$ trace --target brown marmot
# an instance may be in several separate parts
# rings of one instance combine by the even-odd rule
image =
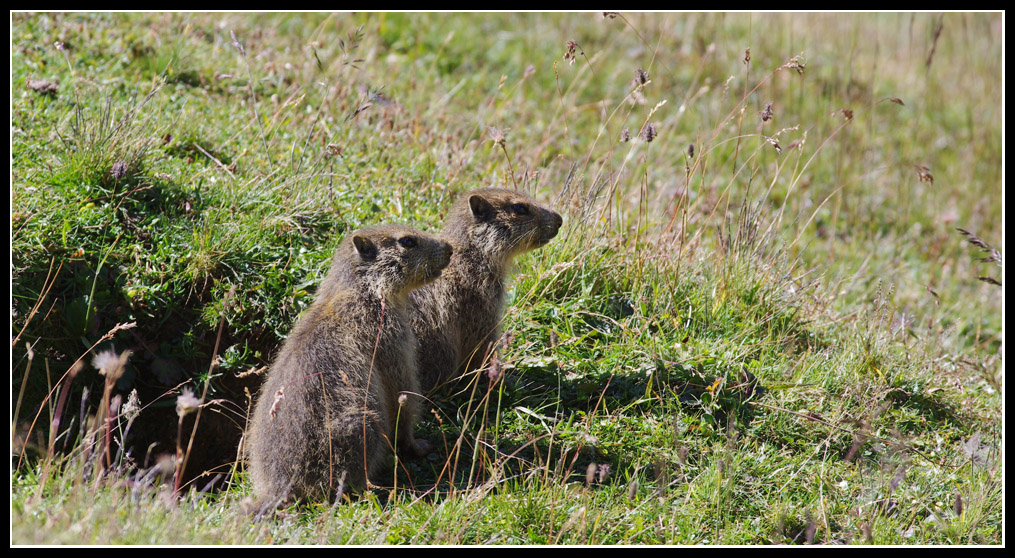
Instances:
[[[523,193],[504,189],[482,189],[469,192],[456,202],[451,209],[440,237],[454,246],[451,262],[439,279],[411,293],[412,325],[418,340],[417,362],[420,376],[420,388],[427,392],[466,372],[480,368],[498,338],[505,293],[505,284],[514,258],[521,253],[543,246],[557,234],[562,224],[561,215]]]
[[[416,340],[409,323],[409,291],[437,278],[450,261],[452,245],[429,234],[396,224],[361,229],[349,234],[339,247],[317,297],[294,328],[271,367],[255,408],[247,443],[249,463],[259,514],[291,501],[320,501],[334,499],[346,485],[360,489],[389,469],[396,436],[399,450],[421,455],[429,451],[430,443],[413,438],[413,426],[418,414],[420,392],[415,359]]]

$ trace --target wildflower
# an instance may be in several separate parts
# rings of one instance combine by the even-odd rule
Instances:
[[[622,142],[626,142],[630,141],[631,137],[630,133],[628,129],[624,129],[622,132],[620,139]]]
[[[657,131],[653,123],[650,123],[645,126],[640,135],[640,138],[646,142],[652,142],[657,135]]]
[[[99,370],[100,374],[106,375],[107,370],[111,370],[118,365],[119,358],[115,351],[102,351],[95,356],[92,362],[93,366]]]
[[[488,129],[488,133],[492,142],[496,143],[495,144],[503,146],[506,140],[506,131],[493,126],[489,126]]]
[[[127,170],[127,165],[123,160],[115,162],[112,168],[112,175],[115,179],[119,179],[123,178],[126,174]]]
[[[139,414],[141,409],[140,407],[138,394],[136,389],[133,389],[129,395],[126,404],[122,407],[122,412],[129,422],[133,421]]]
[[[763,122],[767,122],[773,118],[773,112],[772,108],[774,103],[768,102],[764,110],[759,112],[759,114]]]
[[[177,399],[176,408],[178,416],[182,419],[186,415],[198,408],[201,404],[201,401],[194,395],[192,390],[188,388],[184,388],[181,392],[181,395]]]
[[[93,366],[98,369],[100,374],[107,377],[107,381],[114,382],[122,376],[125,365],[132,353],[128,350],[118,355],[115,351],[111,350],[101,352],[95,356],[92,362]]]

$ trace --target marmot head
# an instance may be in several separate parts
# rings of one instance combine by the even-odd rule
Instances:
[[[406,226],[396,225],[382,225],[357,230],[350,233],[340,245],[333,266],[333,273],[340,267],[346,267],[351,274],[350,279],[365,285],[380,297],[405,297],[410,291],[438,278],[442,270],[449,264],[452,251],[451,245],[433,235]]]
[[[451,209],[445,234],[449,237],[469,242],[496,260],[507,261],[521,253],[543,246],[556,236],[562,224],[562,217],[550,208],[519,192],[503,189],[482,189],[466,193]]]

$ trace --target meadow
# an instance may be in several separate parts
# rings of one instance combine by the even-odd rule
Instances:
[[[1003,21],[1001,13],[763,14],[594,12],[566,14],[357,14],[11,13],[11,544],[518,544],[1003,544]],[[252,495],[238,444],[266,367],[313,294],[346,231],[392,221],[436,233],[453,199],[479,187],[515,188],[546,202],[565,217],[558,238],[517,262],[497,358],[456,392],[432,394],[417,433],[438,448],[425,459],[394,459],[389,485],[336,502],[291,506],[271,520],[253,521],[247,511]]]

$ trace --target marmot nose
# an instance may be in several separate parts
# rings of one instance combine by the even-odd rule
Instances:
[[[551,219],[551,224],[552,230],[549,238],[555,237],[557,233],[562,225],[562,217],[557,213],[553,211]]]

